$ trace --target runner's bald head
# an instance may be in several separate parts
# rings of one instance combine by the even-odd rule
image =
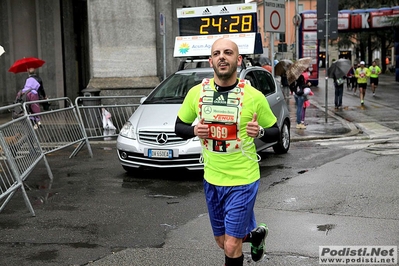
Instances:
[[[237,44],[231,40],[227,38],[219,38],[221,39],[217,39],[213,44],[211,49],[211,53],[212,53],[216,50],[223,50],[227,48],[233,50],[235,54],[239,54],[239,50]]]

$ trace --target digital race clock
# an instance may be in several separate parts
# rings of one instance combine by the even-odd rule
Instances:
[[[175,38],[174,53],[174,57],[209,57],[211,51],[211,47],[215,40],[222,38],[226,38],[230,39],[236,43],[239,49],[240,54],[246,55],[253,54],[263,54],[263,49],[261,35],[258,31],[257,24],[257,7],[256,3],[246,3],[244,4],[238,4],[211,6],[193,7],[177,8],[177,14],[179,34]]]
[[[257,21],[256,4],[250,3],[246,4],[226,5],[216,6],[200,7],[177,9],[177,15],[179,23],[179,36],[211,35],[220,34],[225,34],[248,33],[257,32]]]
[[[209,17],[210,16],[183,18],[179,19],[180,36],[206,35],[219,34],[244,33],[256,32],[256,13],[248,13],[246,14],[220,15]]]

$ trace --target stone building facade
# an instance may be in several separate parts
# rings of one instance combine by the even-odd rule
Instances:
[[[179,60],[173,58],[174,41],[178,30],[176,9],[191,6],[204,6],[242,3],[246,1],[202,0],[147,0],[143,1],[133,0],[25,0],[0,0],[0,43],[7,52],[0,57],[0,101],[3,106],[12,103],[16,93],[24,84],[27,73],[14,74],[7,71],[17,59],[25,57],[37,57],[47,62],[37,71],[42,78],[47,95],[52,98],[68,97],[72,100],[86,92],[96,95],[125,95],[146,94],[164,78],[177,70]],[[160,35],[161,13],[165,23],[165,35]]]

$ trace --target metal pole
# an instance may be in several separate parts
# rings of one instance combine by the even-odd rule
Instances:
[[[299,25],[294,26],[296,27],[295,35],[296,37],[295,43],[296,53],[295,51],[296,55],[296,60],[300,59],[299,58]],[[296,15],[299,15],[299,7],[298,0],[296,0],[295,3],[295,11]]]
[[[328,118],[328,78],[329,58],[328,48],[329,34],[329,5],[328,0],[326,0],[326,5],[325,24],[325,37],[326,55],[326,59],[325,78],[325,121],[327,124]]]
[[[164,16],[165,31],[163,35],[163,77],[165,81],[166,78],[166,17]]]
[[[274,33],[272,32],[270,32],[270,43],[269,41],[270,45],[269,45],[271,48],[271,57],[270,55],[272,70],[272,75],[274,78],[274,66],[275,68],[274,61]]]
[[[291,36],[287,33],[291,33],[291,24],[289,23],[287,23],[287,30],[285,34],[286,34],[286,39],[287,45],[290,45],[292,44],[292,39],[290,38]],[[289,14],[286,16],[290,17],[291,16],[290,7],[290,0],[285,0],[288,1],[287,7],[288,10],[286,14]],[[290,47],[292,46],[288,46]]]
[[[266,7],[265,9],[266,4],[266,0],[263,0],[263,23],[264,21],[263,28],[263,34],[264,32],[263,37],[266,45],[267,35],[266,28],[266,24],[267,22],[265,13],[266,11]],[[269,40],[269,48],[270,46],[270,38]]]

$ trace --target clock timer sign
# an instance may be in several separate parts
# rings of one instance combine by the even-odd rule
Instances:
[[[248,14],[244,14],[224,15],[204,17],[195,17],[183,18],[179,19],[179,24],[180,36],[207,35],[222,34],[241,33],[245,33],[256,32],[256,20],[255,13]]]

